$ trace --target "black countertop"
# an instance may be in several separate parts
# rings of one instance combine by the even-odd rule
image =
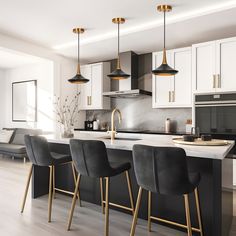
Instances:
[[[130,129],[120,129],[122,130],[117,130],[118,133],[134,133],[145,134],[149,134],[166,135],[184,135],[187,133],[183,132],[175,132],[165,133],[164,131],[152,130],[146,130]],[[107,130],[93,130],[77,129],[73,129],[76,131],[82,131],[99,132],[107,132]]]

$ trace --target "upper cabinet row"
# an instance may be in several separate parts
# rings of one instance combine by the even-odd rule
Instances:
[[[234,78],[236,65],[236,38],[230,38],[228,39],[219,40],[195,45],[192,46],[192,56],[193,68],[192,72],[193,86],[193,93],[217,92],[221,92],[236,91],[236,79]]]
[[[81,110],[87,110],[106,109],[110,109],[110,99],[106,97],[103,96],[103,92],[107,92],[110,91],[110,80],[107,76],[110,72],[110,63],[108,62],[101,62],[103,63],[90,64],[82,66],[81,67],[81,74],[90,81],[80,86],[79,91],[80,89],[80,93],[79,106]]]
[[[236,64],[236,38],[228,38],[230,39],[225,39],[192,45],[192,47],[171,50],[167,51],[167,61],[170,66],[179,71],[175,76],[168,77],[154,76],[152,77],[153,91],[153,108],[192,107],[192,93],[227,92],[236,91],[236,79],[234,79]],[[153,68],[155,68],[161,64],[162,60],[162,52],[155,52],[153,55]]]
[[[191,46],[186,48],[176,49],[167,51],[167,60],[169,65],[173,68],[177,69],[179,72],[174,76],[157,76],[153,75],[152,82],[152,86],[153,98],[152,96],[153,104],[153,108],[176,107],[191,107],[192,93],[191,85],[192,87],[191,75],[192,71],[191,70]],[[153,68],[158,67],[162,62],[162,52],[153,53]]]

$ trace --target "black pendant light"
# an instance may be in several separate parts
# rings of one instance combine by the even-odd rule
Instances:
[[[73,30],[73,34],[74,33],[78,34],[78,58],[77,73],[74,77],[68,80],[70,83],[75,84],[79,84],[88,83],[86,82],[90,81],[81,75],[80,66],[80,56],[79,52],[80,42],[80,34],[84,33],[84,29],[82,28],[74,28]]]
[[[125,19],[123,18],[114,18],[113,17],[112,22],[118,25],[118,49],[117,66],[116,68],[112,73],[108,74],[108,77],[112,78],[110,79],[119,80],[126,79],[131,76],[130,75],[125,73],[126,72],[122,71],[120,64],[120,47],[119,43],[120,45],[119,39],[120,41],[120,24],[121,24],[125,23]]]
[[[170,12],[172,9],[173,8],[169,5],[159,5],[157,8],[157,10],[164,13],[164,40],[163,57],[162,64],[157,68],[151,71],[154,75],[163,76],[172,76],[178,73],[178,71],[170,67],[167,62],[166,53],[165,38],[166,40],[166,12]]]

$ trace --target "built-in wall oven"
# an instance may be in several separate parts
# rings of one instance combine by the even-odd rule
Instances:
[[[199,127],[201,134],[211,134],[215,138],[219,138],[232,140],[236,140],[236,93],[215,93],[213,94],[198,94],[194,95],[193,119],[195,127]]]
[[[232,93],[228,94],[209,94],[195,95],[194,110],[195,108],[195,125],[200,128],[200,132],[203,133],[229,134],[236,134],[236,93]]]

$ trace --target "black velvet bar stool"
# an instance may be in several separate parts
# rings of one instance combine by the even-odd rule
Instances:
[[[101,186],[101,203],[103,207],[103,194],[102,181],[104,178],[106,183],[105,194],[105,236],[109,236],[109,205],[120,207],[130,211],[134,214],[134,207],[132,191],[129,173],[129,170],[131,167],[130,163],[125,163],[121,164],[117,163],[110,163],[108,159],[107,152],[105,144],[101,141],[89,140],[85,140],[72,139],[70,142],[70,146],[72,157],[75,167],[78,172],[78,176],[70,213],[69,217],[68,226],[68,230],[70,230],[72,219],[76,201],[76,195],[79,187],[81,176],[86,176],[94,178],[99,178]],[[110,177],[116,176],[124,172],[126,175],[129,193],[131,207],[119,206],[121,205],[111,203],[109,200],[109,185]]]
[[[50,171],[49,178],[49,187],[48,210],[48,222],[51,222],[52,200],[55,196],[55,190],[61,190],[55,188],[55,166],[69,164],[71,164],[75,182],[76,184],[76,178],[75,171],[72,160],[70,155],[65,154],[61,154],[53,152],[50,152],[49,146],[47,140],[43,137],[39,136],[35,136],[25,135],[24,139],[25,139],[26,150],[27,152],[28,157],[32,164],[31,164],[29,173],[26,186],[22,205],[21,212],[22,213],[23,213],[27,196],[29,185],[31,179],[34,166],[36,166],[49,167]]]
[[[148,191],[148,228],[151,232],[151,220],[155,220],[187,229],[188,236],[192,236],[192,231],[196,231],[202,236],[203,236],[203,232],[201,219],[201,215],[198,192],[198,186],[200,181],[200,177],[199,173],[188,173],[186,154],[182,148],[172,147],[155,147],[143,145],[134,145],[133,150],[133,157],[135,173],[139,187],[140,185],[136,207],[131,229],[130,236],[134,236],[137,222],[138,213],[141,201],[142,191],[144,189]],[[180,196],[184,197],[186,219],[187,225],[152,216],[151,213],[151,192],[165,195]],[[193,192],[195,193],[196,206],[199,228],[193,228],[191,224],[189,202],[189,194]]]

